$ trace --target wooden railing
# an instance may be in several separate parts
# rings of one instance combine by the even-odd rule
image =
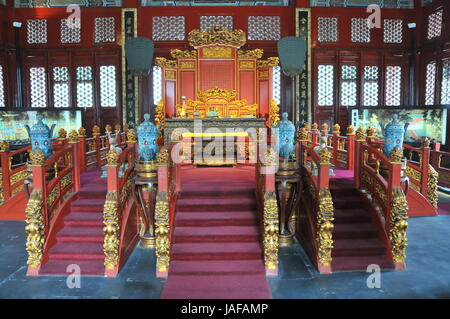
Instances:
[[[386,157],[379,148],[368,144],[359,138],[356,142],[357,158],[355,176],[355,184],[357,188],[363,190],[368,195],[368,199],[379,208],[379,213],[376,217],[381,220],[380,224],[384,229],[385,241],[390,249],[387,253],[394,263],[397,270],[404,269],[405,265],[406,239],[408,205],[404,191],[401,184],[402,159],[403,155],[399,149],[392,152],[390,158]]]
[[[431,152],[431,161],[432,165],[435,169],[439,175],[439,178],[438,185],[443,187],[450,188],[450,168],[446,167],[442,167],[442,159],[446,158],[450,158],[450,152],[441,151],[440,148],[441,147],[440,143],[436,143],[434,146],[433,150]]]
[[[300,164],[300,172],[302,177],[301,186],[301,203],[299,211],[298,226],[300,236],[303,242],[310,244],[306,249],[312,260],[321,273],[331,273],[331,268],[333,241],[332,237],[334,214],[333,202],[329,188],[329,173],[332,157],[332,153],[326,148],[321,149],[317,154],[312,144],[308,142],[308,135],[303,128],[300,137],[299,142],[296,147],[296,154]]]

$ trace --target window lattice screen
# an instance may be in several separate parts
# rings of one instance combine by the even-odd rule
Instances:
[[[0,107],[5,107],[5,97],[4,84],[4,80],[3,67],[4,66],[0,65]]]
[[[30,44],[40,44],[47,43],[47,20],[45,19],[34,19],[30,20],[27,20],[27,42]]]
[[[351,21],[351,41],[354,42],[363,43],[367,43],[371,41],[371,36],[370,29],[368,23],[368,19],[366,18],[352,18]]]
[[[81,107],[84,108],[89,107],[93,107],[93,86],[92,79],[93,81],[92,70],[92,66],[78,66],[76,69],[76,77],[77,107]]]
[[[441,9],[429,15],[428,18],[427,39],[432,39],[440,36],[441,34],[442,25],[443,9]]]
[[[318,41],[321,42],[337,42],[338,40],[338,18],[334,17],[319,17],[318,20]]]
[[[450,59],[448,59],[443,61],[442,72],[441,96],[441,104],[444,105],[449,105],[450,103]]]
[[[425,94],[425,105],[434,105],[435,103],[435,93],[436,71],[436,62],[432,62],[428,63],[426,67],[426,73]]]
[[[225,29],[232,30],[233,28],[233,17],[231,16],[201,16],[200,19],[200,29],[203,30],[209,29],[215,26],[215,25],[219,25],[223,28]]]
[[[98,17],[100,18],[95,18],[94,23],[94,35],[95,43],[110,42],[115,42],[115,21],[114,17]]]
[[[280,16],[248,16],[248,40],[280,40]]]
[[[334,87],[333,83],[334,75],[334,65],[318,65],[318,106],[329,106],[333,105],[333,99]]]
[[[378,106],[379,87],[378,83],[379,75],[379,66],[364,66],[364,76],[363,99],[363,106]]]
[[[153,17],[152,24],[152,36],[153,40],[158,41],[168,41],[185,40],[185,16],[160,16],[158,17]]]
[[[58,108],[65,107],[69,107],[69,76],[68,67],[53,67],[53,99],[54,107]]]
[[[46,72],[46,68],[42,67],[32,67],[29,69],[30,79],[30,93],[31,107],[35,107],[38,108],[43,107],[47,107],[47,87]]]
[[[356,106],[357,100],[357,67],[353,65],[343,65],[341,71],[341,106]]]
[[[279,66],[277,66],[273,68],[273,78],[272,76],[273,82],[273,86],[272,84],[273,92],[273,98],[279,106],[281,103],[281,67]]]
[[[385,104],[388,106],[399,106],[401,103],[401,84],[402,68],[399,66],[386,66],[385,97]]]
[[[155,105],[159,103],[162,99],[162,71],[161,67],[157,66],[153,66],[153,100]]]
[[[399,19],[385,19],[384,22],[384,43],[402,43],[403,39],[403,21]]]
[[[61,19],[61,43],[80,43],[81,41],[81,22],[80,18],[75,18],[73,19]]]
[[[100,103],[101,107],[117,107],[117,99],[116,76],[116,67],[113,65],[103,65],[105,66],[100,66],[100,70],[99,74],[100,78]]]

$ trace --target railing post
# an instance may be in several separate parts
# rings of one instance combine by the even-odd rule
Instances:
[[[67,131],[63,128],[62,128],[58,130],[58,136],[56,145],[55,150],[56,151],[63,148],[64,147],[66,143]]]
[[[427,197],[428,191],[429,172],[430,168],[429,169],[430,161],[430,148],[429,143],[430,143],[428,139],[422,141],[422,149],[421,168],[422,172],[421,189],[421,193],[426,197]]]
[[[116,124],[115,127],[115,133],[117,136],[117,145],[119,145],[119,147],[122,143],[122,137],[120,133],[121,126],[120,124]]]
[[[85,158],[83,153],[80,154],[80,150],[78,145],[79,143],[78,139],[79,137],[77,131],[73,130],[72,130],[69,135],[69,139],[68,143],[71,145],[72,149],[72,156],[73,178],[73,182],[74,192],[78,192],[80,190],[81,184],[81,178],[82,164],[81,157]]]
[[[10,172],[10,168],[9,147],[9,142],[7,141],[2,141],[0,144],[0,156],[2,177],[3,193],[3,201],[6,202],[11,196]],[[4,204],[0,200],[0,205]]]
[[[436,143],[435,142],[433,151],[431,153],[431,159],[432,165],[437,171],[440,166],[439,156],[438,152],[440,152],[440,148],[441,144],[440,143]]]
[[[348,126],[347,129],[347,169],[350,170],[354,170],[355,168],[355,135],[353,126]]]
[[[333,127],[333,158],[332,163],[335,165],[339,164],[338,163],[338,156],[339,144],[340,128],[339,124],[335,124]]]
[[[317,123],[313,123],[311,131],[311,147],[313,148],[318,145],[317,141],[318,131],[318,125]]]
[[[95,125],[93,128],[93,132],[92,133],[94,138],[95,144],[95,150],[97,162],[97,166],[100,167],[102,166],[101,155],[100,151],[101,147],[100,142],[100,130],[99,126]]]
[[[355,152],[354,168],[355,172],[354,173],[354,180],[355,188],[358,189],[360,188],[360,176],[361,172],[362,152],[362,147],[361,149],[362,144],[366,141],[362,128],[358,128],[356,132],[356,136],[354,154]]]
[[[78,150],[78,159],[80,163],[80,171],[84,173],[87,169],[86,164],[86,129],[82,127],[81,126],[78,132],[78,141],[79,143],[77,144]]]

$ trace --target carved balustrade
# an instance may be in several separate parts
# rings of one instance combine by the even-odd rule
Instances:
[[[450,158],[450,152],[441,151],[440,146],[441,148],[441,143],[435,143],[433,150],[431,152],[431,161],[433,168],[437,171],[438,177],[438,185],[443,187],[450,188],[450,168],[442,166],[442,159],[449,158]]]

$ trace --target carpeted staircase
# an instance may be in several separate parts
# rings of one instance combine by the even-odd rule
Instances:
[[[254,167],[244,168],[208,168],[187,169],[182,174],[182,189],[177,203],[168,280],[160,297],[177,299],[186,298],[213,298],[217,299],[226,298],[236,299],[241,298],[272,298],[265,276],[265,270],[262,258],[261,236],[257,213],[255,192]]]
[[[70,212],[64,217],[63,224],[63,228],[56,233],[56,244],[49,251],[49,260],[41,269],[39,274],[44,275],[67,275],[67,266],[71,264],[76,264],[80,266],[81,271],[81,275],[102,276],[105,270],[104,264],[103,243],[103,207],[107,190],[106,179],[100,179],[101,170],[93,170],[81,175],[81,189],[76,200],[71,203]]]
[[[368,265],[373,264],[379,265],[381,269],[394,269],[394,265],[386,256],[386,248],[379,238],[378,229],[372,223],[372,216],[365,206],[364,201],[358,191],[354,188],[353,179],[336,169],[336,177],[330,179],[330,189],[333,199],[335,209],[334,214],[334,225],[333,235],[334,247],[332,251],[332,260],[331,267],[333,272],[338,271],[348,271],[361,270],[366,271]]]

